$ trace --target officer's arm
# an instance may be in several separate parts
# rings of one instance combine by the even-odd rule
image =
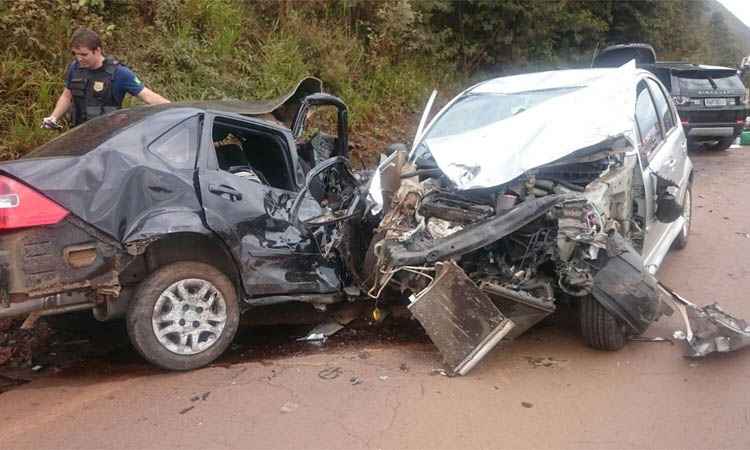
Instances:
[[[153,105],[166,103],[170,103],[170,101],[158,94],[152,91],[148,88],[144,87],[141,92],[136,96],[147,104]]]
[[[64,88],[64,91],[58,99],[55,107],[52,113],[49,117],[53,119],[53,122],[57,122],[68,110],[72,104],[72,93],[68,88]]]

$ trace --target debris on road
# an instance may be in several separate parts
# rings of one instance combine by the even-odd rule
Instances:
[[[315,327],[305,336],[297,339],[297,341],[316,342],[324,343],[331,336],[345,327],[336,321],[332,321],[320,324]]]
[[[669,293],[675,307],[679,311],[685,326],[684,334],[678,334],[688,345],[686,357],[702,357],[714,352],[728,352],[740,349],[750,345],[750,327],[745,320],[736,318],[727,313],[716,303],[702,307],[692,303],[669,288],[660,283],[662,288]]]
[[[541,358],[537,357],[525,357],[531,366],[535,367],[561,367],[567,365],[567,360],[558,360],[554,358],[550,357],[545,357]]]
[[[287,402],[280,408],[280,412],[284,414],[290,413],[295,411],[299,408],[299,404],[294,402],[289,401],[291,402]]]

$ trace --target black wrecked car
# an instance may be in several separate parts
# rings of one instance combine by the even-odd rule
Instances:
[[[748,113],[746,90],[736,69],[732,68],[677,62],[667,62],[657,61],[654,49],[649,44],[636,43],[609,46],[596,55],[593,63],[593,67],[617,67],[630,60],[635,60],[637,66],[654,73],[669,91],[675,103],[690,146],[696,147],[702,144],[713,150],[726,150],[741,133]]]
[[[92,309],[96,319],[107,320],[125,316],[132,344],[148,360],[164,368],[184,370],[208,364],[224,351],[237,331],[241,308],[292,300],[326,304],[343,298],[346,278],[339,262],[296,217],[302,214],[322,227],[338,218],[326,218],[320,203],[332,211],[341,205],[354,204],[358,184],[346,166],[347,138],[347,108],[339,98],[322,93],[320,80],[309,78],[300,83],[291,94],[270,102],[222,102],[166,105],[122,110],[91,121],[56,138],[21,159],[0,164],[0,318],[31,314],[42,315]],[[332,119],[335,134],[306,131],[306,121],[314,108],[325,108]]]

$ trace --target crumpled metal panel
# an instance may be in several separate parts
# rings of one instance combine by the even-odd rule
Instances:
[[[419,293],[409,309],[414,316],[420,322],[435,345],[442,354],[450,375],[466,375],[514,326],[513,322],[505,317],[492,302],[489,297],[474,284],[459,266],[452,261],[438,264],[438,275],[430,285]]]
[[[677,332],[676,337],[684,338],[688,346],[685,357],[702,357],[715,352],[728,352],[740,349],[750,345],[750,326],[745,320],[737,318],[727,313],[716,303],[702,307],[692,303],[664,285],[660,283],[660,287],[668,293],[675,307],[680,313],[685,325],[685,333]]]
[[[639,334],[644,332],[652,322],[656,320],[663,311],[660,293],[658,287],[658,283],[654,277],[643,270],[643,263],[641,257],[628,241],[623,238],[620,234],[616,232],[609,237],[606,261],[603,266],[594,276],[592,294],[603,306],[613,314],[624,321],[632,330]]]

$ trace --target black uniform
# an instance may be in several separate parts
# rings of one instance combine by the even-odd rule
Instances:
[[[80,67],[77,61],[72,62],[69,67],[66,78],[66,87],[72,92],[74,105],[73,120],[75,126],[86,121],[121,108],[125,93],[137,96],[143,89],[143,84],[134,73],[113,58],[105,57],[102,67],[92,70]]]

